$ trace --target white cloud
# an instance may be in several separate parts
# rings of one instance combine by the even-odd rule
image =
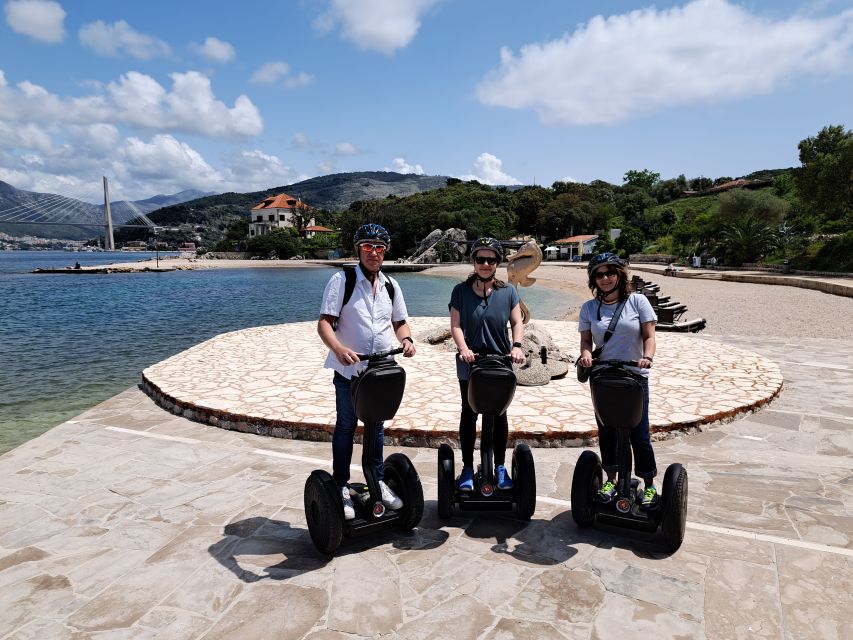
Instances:
[[[374,50],[389,55],[409,44],[415,36],[421,24],[421,16],[442,0],[330,0],[329,8],[314,21],[315,28],[324,33],[329,31],[340,23],[343,37],[352,42],[361,49]]]
[[[43,0],[10,0],[4,7],[7,22],[12,30],[20,34],[29,36],[36,40],[49,43],[60,43],[64,38],[64,28],[63,24],[66,13],[58,2]]]
[[[476,160],[473,169],[474,173],[460,177],[465,180],[476,180],[484,184],[491,185],[517,185],[523,183],[502,171],[502,160],[487,152],[483,152]]]
[[[286,62],[280,61],[267,62],[254,72],[250,78],[250,82],[260,84],[273,84],[283,77],[287,76],[290,71],[290,67]]]
[[[314,76],[311,75],[304,72],[301,72],[296,75],[285,78],[284,82],[284,86],[289,89],[300,88],[312,84],[315,80]]]
[[[284,165],[277,156],[256,149],[249,151],[242,151],[232,159],[230,168],[226,171],[226,181],[234,186],[233,188],[242,192],[259,190],[298,182],[309,177],[296,172],[288,166]]]
[[[425,172],[423,168],[420,164],[410,164],[402,157],[397,157],[392,160],[392,164],[390,168],[388,167],[384,168],[385,171],[391,171],[403,174],[411,174],[424,175]]]
[[[331,160],[326,161],[322,162],[317,165],[318,169],[320,175],[327,175],[333,173],[337,171],[337,166],[335,162]]]
[[[797,76],[846,72],[853,66],[853,9],[828,18],[811,18],[799,15],[781,21],[764,18],[726,0],[695,0],[685,5],[660,12],[652,7],[606,18],[598,16],[560,39],[523,46],[517,56],[508,49],[502,49],[500,66],[488,74],[476,89],[478,99],[485,104],[510,108],[535,110],[543,123],[559,125],[616,123],[681,105],[737,99],[768,93]]]
[[[290,89],[295,88],[299,88],[313,83],[315,79],[312,75],[302,72],[292,76],[290,66],[287,62],[281,61],[273,61],[266,63],[254,72],[250,78],[250,82],[257,84],[274,84],[283,79],[283,86]]]
[[[225,63],[233,61],[236,56],[235,49],[230,43],[220,40],[215,37],[208,37],[202,45],[195,43],[190,44],[191,50],[208,59],[216,62]]]
[[[80,42],[100,55],[109,56],[117,56],[122,52],[135,58],[145,60],[151,59],[158,56],[165,56],[171,53],[169,45],[163,41],[135,30],[125,20],[119,20],[111,25],[99,20],[92,23],[87,24],[80,28],[78,35]]]
[[[123,151],[127,172],[139,178],[151,179],[155,182],[170,182],[184,184],[191,188],[220,181],[221,177],[202,157],[196,150],[170,135],[155,135],[149,143],[133,136],[125,140]]]
[[[335,145],[335,155],[340,156],[350,156],[357,155],[362,152],[353,144],[349,142],[343,142]]]

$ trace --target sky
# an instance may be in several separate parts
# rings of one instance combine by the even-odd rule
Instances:
[[[552,184],[555,180],[622,182],[627,170],[649,169],[666,178],[740,176],[762,169],[798,166],[797,143],[828,125],[853,126],[853,0],[700,0],[669,2],[533,0],[296,0],[279,2],[200,0],[125,2],[99,0],[0,0],[0,179],[20,189],[61,194],[93,202],[103,201],[102,176],[108,176],[112,199],[139,199],[191,189],[219,192],[261,190],[331,173],[382,170],[473,179],[488,184]]]

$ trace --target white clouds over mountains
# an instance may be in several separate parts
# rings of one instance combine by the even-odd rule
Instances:
[[[480,83],[476,95],[483,104],[535,111],[543,123],[555,125],[612,124],[647,115],[675,106],[733,100],[768,93],[795,77],[812,74],[841,72],[853,66],[853,10],[828,18],[811,18],[798,15],[778,21],[751,14],[748,10],[724,0],[699,0],[664,11],[648,8],[606,18],[598,16],[559,39],[523,46],[517,55],[505,48],[501,52],[501,64]]]

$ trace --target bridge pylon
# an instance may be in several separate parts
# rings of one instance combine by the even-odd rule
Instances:
[[[103,178],[104,189],[105,215],[105,245],[104,249],[110,251],[114,251],[115,247],[110,206],[108,180],[105,175]]]

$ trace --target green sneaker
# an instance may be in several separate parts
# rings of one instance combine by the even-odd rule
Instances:
[[[645,489],[641,503],[641,507],[646,510],[651,510],[657,508],[659,501],[659,496],[656,488],[652,486]]]
[[[616,486],[614,482],[608,480],[601,488],[598,493],[598,497],[599,501],[604,503],[608,503],[617,495],[617,491]]]

